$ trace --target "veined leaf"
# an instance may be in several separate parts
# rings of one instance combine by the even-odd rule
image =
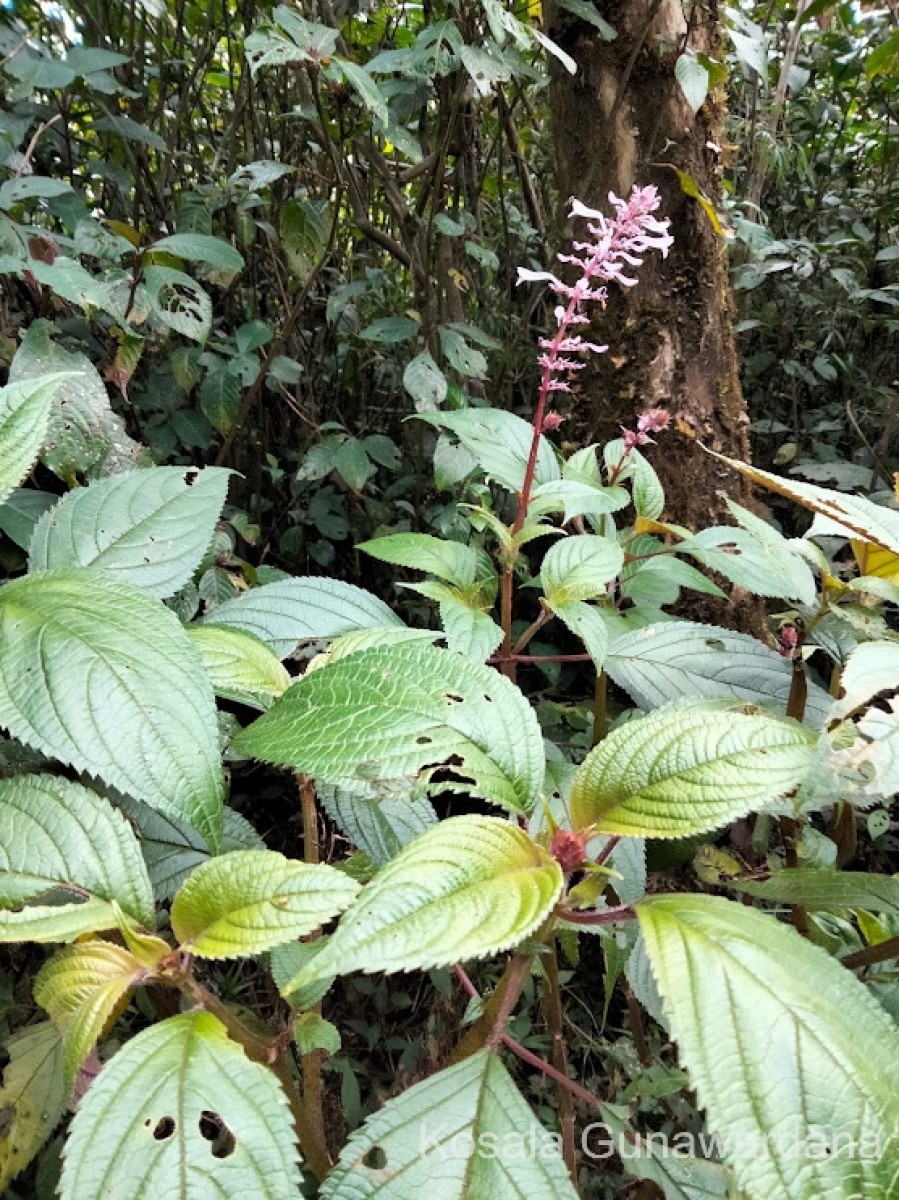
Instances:
[[[140,848],[130,825],[107,801],[81,785],[52,775],[23,775],[0,781],[0,825],[5,833],[0,844],[0,907],[21,910],[0,912],[0,940],[66,940],[87,930],[114,927],[117,921],[109,901],[117,900],[123,910],[144,926],[154,926],[153,896]],[[86,902],[63,904],[33,904],[41,897],[59,891],[87,897]],[[60,937],[53,931],[67,926],[70,932]]]
[[[253,634],[268,645],[281,660],[295,650],[300,641],[310,639],[327,639],[358,630],[403,627],[403,623],[392,610],[369,592],[338,580],[315,577],[299,577],[263,585],[220,605],[205,617],[203,624],[224,625]]]
[[[467,587],[475,581],[480,560],[477,551],[472,547],[426,534],[412,533],[399,533],[361,543],[356,548],[379,560],[429,573],[461,588]]]
[[[295,1200],[299,1183],[294,1134],[286,1100],[274,1075],[262,1065],[247,1060],[241,1048],[229,1040],[221,1022],[200,1009],[164,1021],[138,1034],[108,1063],[80,1103],[67,1142],[60,1188],[61,1200],[77,1200],[105,1194],[118,1200],[142,1200],[151,1195],[173,1200],[194,1200],[210,1196],[251,1197],[255,1200]]]
[[[738,1185],[755,1200],[841,1200],[849,1196],[886,1200],[895,1195],[899,1173],[899,1100],[894,1082],[899,1075],[899,1040],[894,1023],[865,987],[826,953],[777,920],[730,901],[701,895],[660,895],[641,900],[636,907],[646,945],[683,1062],[732,1165]],[[722,1047],[735,1049],[723,1062]]]
[[[318,780],[353,790],[360,782],[412,780],[420,776],[426,785],[434,771],[452,759],[454,776],[466,781],[464,790],[513,811],[528,812],[539,796],[544,770],[542,739],[535,715],[520,691],[495,671],[445,650],[416,642],[366,650],[307,674],[270,710],[235,738],[237,752],[303,771]]]
[[[0,503],[4,502],[16,485],[27,475],[37,458],[46,434],[53,397],[59,383],[69,377],[67,373],[57,372],[48,375],[8,385],[0,389]]]
[[[188,582],[208,547],[227,492],[229,471],[218,468],[193,469],[160,467],[118,475],[71,492],[38,522],[30,548],[28,569],[35,571],[74,566],[88,566],[101,569],[157,598],[170,597]]]
[[[611,539],[585,534],[567,537],[555,542],[546,553],[540,570],[540,579],[548,603],[553,607],[572,601],[591,599],[604,593],[606,584],[617,576],[625,560],[620,545]]]
[[[863,643],[852,652],[847,661],[840,679],[843,695],[834,708],[833,717],[842,717],[856,709],[880,692],[887,690],[894,692],[899,690],[899,642],[876,641]]]
[[[225,626],[195,624],[187,626],[187,633],[200,658],[216,694],[263,711],[291,685],[293,679],[279,660],[266,644],[252,634]]]
[[[220,238],[208,235],[190,232],[174,234],[161,238],[145,249],[144,254],[152,254],[158,252],[172,255],[185,260],[199,263],[219,271],[230,273],[238,273],[245,266],[243,256],[227,242]]]
[[[321,1200],[399,1200],[425,1194],[433,1200],[484,1200],[488,1197],[528,1196],[528,1200],[576,1200],[576,1194],[552,1138],[539,1124],[498,1057],[486,1049],[412,1087],[377,1111],[352,1135],[321,1190]]]
[[[35,574],[13,581],[0,590],[0,721],[16,738],[196,826],[216,851],[220,845],[223,789],[213,695],[195,651],[175,614],[133,588],[87,567]]]
[[[868,873],[799,868],[776,871],[767,880],[736,879],[729,881],[728,886],[761,899],[796,904],[815,910],[858,909],[869,912],[881,912],[899,916],[899,877]]]
[[[0,505],[0,530],[18,546],[27,551],[36,525],[42,516],[58,502],[58,496],[31,488],[13,488],[4,502]]]
[[[325,786],[319,788],[319,798],[328,815],[361,851],[376,865],[383,865],[395,857],[399,850],[438,821],[431,804],[426,797],[411,798],[408,793],[378,795],[373,790],[354,792]]]
[[[576,776],[570,800],[573,828],[596,826],[599,831],[611,834],[653,837],[683,837],[719,827],[751,811],[770,806],[800,784],[813,764],[818,737],[793,720],[730,710],[722,702],[667,705],[614,731],[588,755]]]
[[[612,643],[605,667],[613,681],[629,693],[641,708],[650,709],[680,698],[719,697],[774,706],[785,710],[792,681],[791,662],[753,637],[714,626],[684,621],[672,621],[648,626],[622,636]],[[809,683],[805,717],[818,728],[829,716],[832,706],[831,698],[814,683]]]
[[[561,893],[563,878],[560,866],[520,828],[496,817],[466,816],[444,820],[409,844],[366,885],[355,904],[344,915],[326,947],[282,990],[291,994],[318,979],[354,972],[421,970],[467,959],[489,956],[519,943],[544,923]]]
[[[59,950],[42,968],[35,979],[34,996],[37,1003],[46,1010],[64,1036],[64,1083],[67,1091],[71,1089],[78,1071],[105,1028],[124,1007],[129,990],[147,976],[147,971],[128,949],[97,938]]]
[[[588,479],[570,478],[566,474],[565,478],[551,480],[535,488],[533,492],[529,512],[532,517],[538,514],[559,511],[563,511],[563,522],[566,523],[578,516],[601,517],[627,507],[631,499],[627,491],[620,487],[605,487]]]
[[[3,1115],[3,1132],[0,1138],[0,1189],[6,1190],[9,1183],[31,1162],[60,1120],[66,1108],[67,1094],[63,1079],[62,1036],[51,1021],[46,1021],[22,1029],[7,1040],[5,1044],[10,1060],[5,1070],[0,1095],[0,1111]]]
[[[419,418],[439,428],[447,429],[455,435],[465,448],[473,454],[478,464],[485,473],[510,490],[518,491],[522,488],[533,436],[533,426],[514,414],[497,409],[484,408],[419,414]],[[548,440],[541,436],[538,451],[535,482],[538,486],[560,478],[560,471],[554,450]]]
[[[454,596],[446,596],[440,603],[440,619],[445,633],[448,648],[477,662],[482,663],[493,654],[503,639],[503,632],[489,614]]]
[[[172,928],[180,943],[200,957],[219,959],[254,955],[312,932],[351,904],[360,886],[345,873],[323,864],[313,865],[292,861],[271,850],[242,850],[215,857],[200,865],[177,893],[171,911]]]
[[[563,602],[554,601],[550,605],[552,610],[571,632],[581,639],[594,664],[597,671],[602,670],[605,662],[609,638],[608,627],[598,609],[581,600],[567,600]]]

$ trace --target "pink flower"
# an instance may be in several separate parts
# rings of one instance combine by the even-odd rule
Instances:
[[[644,433],[651,432],[660,432],[666,429],[671,421],[671,415],[665,408],[653,408],[643,413],[638,419],[638,430]]]

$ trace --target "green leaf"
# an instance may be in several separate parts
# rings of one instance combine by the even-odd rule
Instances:
[[[445,819],[410,843],[365,886],[355,904],[344,914],[325,948],[282,990],[287,994],[305,987],[316,980],[353,972],[423,970],[464,960],[490,956],[520,943],[542,925],[561,894],[563,878],[560,866],[520,828],[501,819],[476,815]]]
[[[618,638],[611,646],[606,663],[608,674],[617,685],[627,691],[642,709],[651,709],[680,698],[719,697],[768,705],[785,711],[792,681],[792,667],[790,661],[754,638],[714,626],[684,621],[672,621],[648,625]],[[825,691],[809,682],[806,720],[820,728],[831,712],[832,702]]]
[[[417,411],[425,411],[432,410],[440,406],[447,397],[447,379],[428,351],[424,351],[409,362],[404,371],[403,378],[403,386],[415,402]]]
[[[219,468],[158,467],[115,476],[72,491],[38,522],[30,548],[29,568],[32,572],[71,566],[88,566],[102,570],[152,596],[163,599],[176,593],[188,582],[206,552],[225,499],[230,471]]]
[[[0,389],[0,503],[6,500],[15,487],[27,475],[37,458],[46,435],[53,398],[59,384],[70,377],[65,373],[57,373],[8,385]]]
[[[223,272],[236,273],[243,269],[245,264],[242,255],[227,242],[217,237],[196,233],[177,233],[159,239],[144,250],[144,254],[163,253],[170,254],[188,261],[197,262]]]
[[[670,704],[616,729],[590,753],[576,775],[571,798],[571,819],[576,830],[593,826],[603,833],[652,837],[685,837],[722,826],[749,812],[772,805],[798,786],[812,767],[818,737],[792,720],[729,710],[723,703]]]
[[[674,69],[676,78],[686,101],[694,113],[698,112],[707,97],[709,89],[709,74],[705,66],[700,63],[693,54],[683,53],[677,58]]]
[[[128,949],[98,938],[59,950],[42,968],[34,981],[34,998],[47,1012],[64,1036],[64,1080],[67,1091],[71,1089],[80,1068],[107,1025],[119,1011],[131,989],[144,979],[148,972]]]
[[[379,121],[386,125],[389,119],[387,102],[373,77],[361,66],[348,60],[334,58],[325,70],[325,76],[338,82],[342,80],[349,84],[365,108]]]
[[[816,1200],[856,1196],[871,1200],[886,1200],[895,1194],[899,1105],[895,1084],[899,1071],[899,1040],[894,1022],[860,982],[824,952],[775,919],[721,898],[679,895],[650,897],[638,902],[637,913],[680,1056],[732,1164],[738,1185],[756,1200]],[[722,1062],[722,1047],[735,1050]]]
[[[860,909],[865,911],[887,913],[899,917],[899,878],[888,875],[801,868],[778,870],[767,880],[735,879],[727,884],[740,891],[764,900],[798,904],[814,910]]]
[[[313,932],[351,904],[360,888],[348,875],[323,864],[313,865],[292,861],[271,850],[242,850],[215,857],[199,866],[177,893],[171,911],[172,928],[180,943],[199,957],[221,959],[254,955]]]
[[[196,826],[214,850],[220,847],[223,787],[213,693],[189,639],[174,613],[136,590],[88,567],[41,573],[12,581],[0,590],[0,723],[22,742]]]
[[[864,64],[866,77],[870,80],[882,73],[894,78],[899,74],[899,30],[898,30],[868,53]]]
[[[21,548],[27,550],[31,542],[36,524],[44,514],[58,503],[59,497],[53,494],[29,488],[13,488],[6,500],[0,507],[0,530]]]
[[[601,39],[605,41],[614,41],[617,37],[617,31],[602,18],[594,5],[586,0],[560,0],[560,7],[574,14],[584,21],[594,26],[599,32]]]
[[[10,1060],[5,1070],[0,1095],[0,1112],[4,1118],[0,1138],[0,1188],[5,1192],[8,1185],[32,1160],[58,1124],[66,1109],[67,1093],[63,1079],[62,1037],[51,1021],[27,1026],[4,1042]]]
[[[620,487],[605,487],[585,480],[565,478],[544,483],[534,489],[529,510],[532,516],[539,513],[563,511],[563,522],[567,523],[577,516],[600,517],[625,508],[630,502],[630,497],[625,489]]]
[[[56,372],[68,375],[56,388],[49,418],[42,461],[61,478],[71,480],[77,472],[92,478],[131,468],[150,455],[127,435],[122,421],[112,410],[103,382],[89,359],[83,354],[71,353],[53,343],[49,336],[54,327],[48,321],[38,320],[30,325],[10,367],[10,383],[44,379]]]
[[[348,838],[374,863],[379,866],[389,862],[406,845],[438,821],[431,803],[424,797],[413,798],[408,794],[378,794],[374,788],[364,791],[351,791],[325,786],[319,787],[319,799],[326,812]]]
[[[573,601],[590,599],[605,593],[606,584],[617,576],[624,562],[623,552],[617,541],[592,535],[584,534],[569,536],[554,543],[544,557],[540,573],[541,584],[548,603],[553,607]]]
[[[375,473],[376,469],[369,458],[362,443],[358,439],[350,437],[343,441],[337,449],[335,456],[335,468],[352,491],[360,493],[367,482]]]
[[[449,759],[453,759],[453,776],[466,783],[439,785],[467,792],[515,812],[529,812],[539,797],[544,771],[543,743],[536,717],[521,692],[495,671],[446,650],[415,642],[366,650],[307,674],[269,711],[235,738],[235,747],[241,753],[303,771],[318,780],[350,789],[365,781],[413,780],[421,775],[423,784]]]
[[[348,1142],[322,1188],[320,1200],[390,1200],[427,1195],[432,1200],[478,1200],[527,1196],[529,1200],[576,1200],[576,1194],[557,1149],[558,1144],[537,1121],[500,1059],[485,1049],[411,1087],[368,1118]]]
[[[461,52],[462,62],[480,96],[489,96],[494,84],[508,81],[511,77],[511,68],[507,62],[472,45],[464,45]]]
[[[482,663],[493,654],[503,639],[503,630],[487,613],[471,605],[460,597],[448,596],[440,601],[440,619],[445,633],[448,648],[477,662]]]
[[[488,371],[487,358],[478,350],[473,348],[458,329],[441,326],[438,331],[441,348],[449,364],[463,376],[478,379],[485,379]],[[482,408],[481,413],[497,411]]]
[[[73,192],[70,184],[62,180],[36,175],[25,175],[6,180],[0,187],[0,209],[8,211],[25,200],[37,197],[50,198]]]
[[[201,343],[206,341],[212,326],[212,303],[208,293],[186,273],[168,267],[149,266],[144,269],[144,283],[154,316],[166,326],[179,334]]]
[[[338,580],[314,577],[298,577],[264,585],[220,605],[204,618],[204,625],[223,625],[253,634],[268,645],[281,660],[295,650],[301,640],[331,638],[358,630],[403,627],[402,620],[380,600],[362,589]]]
[[[833,717],[842,717],[853,711],[882,691],[896,692],[899,687],[899,642],[874,641],[861,644],[850,654],[840,678],[842,696],[834,708]]]
[[[105,1194],[118,1200],[144,1200],[149,1196],[165,1196],[170,1200],[198,1200],[202,1197],[251,1197],[255,1200],[295,1200],[299,1183],[294,1134],[286,1100],[274,1075],[266,1067],[248,1060],[240,1048],[228,1039],[222,1023],[205,1011],[194,1011],[164,1021],[138,1034],[108,1063],[80,1103],[66,1145],[60,1189],[61,1200],[80,1200]]]
[[[533,436],[533,427],[515,414],[496,409],[485,408],[435,413],[421,413],[418,418],[440,428],[449,429],[475,458],[478,464],[485,473],[510,490],[519,492],[522,488]],[[534,483],[539,486],[560,478],[558,462],[551,444],[541,434]]]
[[[109,902],[116,899],[124,911],[148,928],[154,924],[153,894],[138,842],[128,822],[106,800],[81,785],[52,775],[22,775],[0,781],[0,824],[5,832],[0,847],[0,907],[22,911],[0,912],[0,940],[58,940],[53,932],[55,918],[67,920],[75,936],[81,932],[116,925]],[[33,904],[42,897],[65,893],[87,896],[88,903]],[[47,936],[42,936],[42,925],[49,928]]]
[[[207,625],[188,625],[187,633],[198,654],[216,695],[264,711],[292,684],[292,678],[268,646],[251,634],[225,626]]]
[[[398,315],[376,319],[361,330],[358,336],[366,340],[377,344],[390,345],[398,344],[409,340],[417,336],[420,328],[419,323],[408,316]]]
[[[330,1055],[337,1053],[342,1045],[339,1030],[330,1022],[324,1019],[317,1012],[306,1012],[297,1017],[293,1024],[293,1035],[299,1054],[304,1055],[319,1049],[324,1050]]]
[[[602,670],[606,659],[609,635],[608,627],[598,609],[580,600],[566,600],[562,602],[557,601],[550,604],[552,611],[576,637],[580,638],[592,659],[597,672]]]
[[[241,398],[241,385],[237,377],[229,371],[226,365],[222,364],[207,372],[200,387],[199,400],[202,412],[212,426],[221,434],[227,434],[232,427],[239,411]]]
[[[474,548],[461,543],[419,533],[399,533],[359,543],[356,548],[382,561],[430,573],[460,588],[468,587],[475,580],[479,565],[479,556]]]

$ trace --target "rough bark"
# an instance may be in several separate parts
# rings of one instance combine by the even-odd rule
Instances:
[[[722,491],[745,503],[748,499],[744,482],[699,448],[697,441],[732,457],[749,458],[748,420],[739,381],[732,328],[732,305],[724,242],[697,201],[684,194],[675,168],[691,177],[706,196],[718,196],[723,99],[714,91],[695,115],[685,101],[674,74],[674,63],[686,45],[715,57],[719,52],[719,7],[717,2],[689,5],[676,0],[608,0],[597,7],[619,35],[612,43],[601,40],[596,30],[560,9],[551,17],[549,33],[579,64],[574,77],[556,66],[550,83],[560,195],[605,208],[609,190],[626,197],[633,185],[657,184],[663,200],[661,215],[669,217],[675,245],[666,261],[656,254],[648,256],[635,289],[614,289],[596,332],[611,349],[579,376],[570,427],[579,440],[604,441],[633,426],[635,414],[655,405],[670,408],[681,432],[664,433],[651,456],[666,486],[668,517],[694,529],[726,520]]]

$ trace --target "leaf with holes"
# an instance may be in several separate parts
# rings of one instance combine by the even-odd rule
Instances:
[[[301,641],[311,639],[328,639],[359,630],[404,628],[403,623],[387,605],[365,590],[338,580],[316,577],[298,577],[263,585],[220,605],[204,618],[203,625],[223,625],[253,634],[268,645],[280,659],[287,657]]]
[[[416,780],[429,786],[436,771],[450,765],[454,781],[442,780],[439,788],[461,790],[516,812],[529,812],[538,799],[544,779],[543,740],[534,712],[520,691],[495,671],[448,651],[415,642],[365,650],[307,674],[259,719],[235,738],[236,751],[269,762],[290,766],[324,782],[352,789],[361,782]]]
[[[295,1200],[299,1184],[295,1138],[287,1102],[276,1077],[264,1066],[248,1060],[241,1048],[229,1039],[222,1024],[207,1012],[196,1010],[153,1025],[129,1041],[104,1068],[78,1106],[66,1146],[60,1188],[61,1200],[77,1200],[105,1194],[118,1200],[144,1200],[148,1196],[165,1196],[169,1200],[192,1200],[214,1196],[251,1197],[255,1200]]]
[[[64,1037],[64,1078],[67,1091],[71,1089],[78,1071],[105,1029],[125,1007],[129,991],[144,979],[148,972],[128,949],[98,938],[60,950],[42,967],[34,981],[34,999],[48,1013]]]
[[[571,536],[555,542],[546,553],[540,570],[540,579],[547,602],[552,606],[591,599],[604,593],[606,585],[620,573],[624,558],[623,552],[616,540],[585,534]]]
[[[154,316],[166,326],[176,332],[201,343],[206,341],[212,326],[212,303],[208,294],[191,276],[169,267],[149,266],[144,271],[144,283]]]
[[[542,925],[560,896],[564,878],[558,863],[520,828],[498,818],[467,816],[446,819],[411,842],[364,887],[356,903],[345,913],[326,947],[282,990],[290,994],[317,980],[354,972],[423,970],[468,959],[486,957],[520,943]]]
[[[741,1188],[754,1200],[837,1200],[848,1196],[891,1200],[899,1183],[899,1037],[895,1024],[866,988],[835,960],[778,920],[719,897],[659,894],[640,901],[636,908],[649,956],[681,1058]]]
[[[0,590],[0,724],[26,744],[196,826],[215,851],[221,844],[223,782],[213,693],[189,639],[174,613],[130,586],[86,567],[44,572],[14,580]]]
[[[207,550],[226,495],[230,472],[219,468],[192,469],[161,467],[118,475],[71,492],[38,522],[30,547],[29,570],[36,571],[73,566],[92,566],[161,599],[171,596],[187,583]]]
[[[499,1058],[485,1049],[463,1061],[439,1072],[386,1103],[352,1135],[321,1190],[321,1200],[403,1200],[425,1194],[432,1200],[484,1200],[488,1197],[528,1196],[528,1200],[577,1200],[575,1192],[553,1139],[540,1125]]]
[[[192,625],[187,627],[188,636],[197,651],[216,694],[224,698],[264,711],[291,685],[292,678],[274,653],[259,639],[248,633],[223,626]]]
[[[357,895],[360,886],[345,873],[323,864],[312,865],[290,860],[271,850],[242,850],[215,857],[199,866],[177,893],[171,911],[172,929],[181,944],[200,957],[219,959],[254,955],[312,932],[349,906]]]
[[[140,847],[128,821],[103,798],[79,784],[51,775],[23,775],[0,781],[0,827],[5,831],[0,846],[0,941],[64,941],[90,930],[115,927],[116,919],[110,902],[116,899],[124,911],[140,923],[150,927],[154,924],[153,895]],[[40,903],[42,896],[58,900],[68,894],[69,903]]]
[[[62,1036],[52,1022],[47,1021],[27,1026],[4,1042],[9,1058],[0,1088],[0,1188],[5,1194],[8,1185],[33,1159],[61,1119],[66,1109],[67,1093],[63,1078]]]
[[[17,484],[27,475],[37,458],[46,434],[53,397],[59,384],[70,377],[65,373],[56,373],[8,385],[0,389],[0,503],[6,500]]]
[[[595,827],[601,832],[626,836],[685,837],[717,828],[748,813],[772,806],[800,784],[811,769],[816,755],[817,735],[790,719],[730,710],[724,702],[701,702],[668,705],[616,729],[587,756],[575,779],[570,803],[573,828]]]

